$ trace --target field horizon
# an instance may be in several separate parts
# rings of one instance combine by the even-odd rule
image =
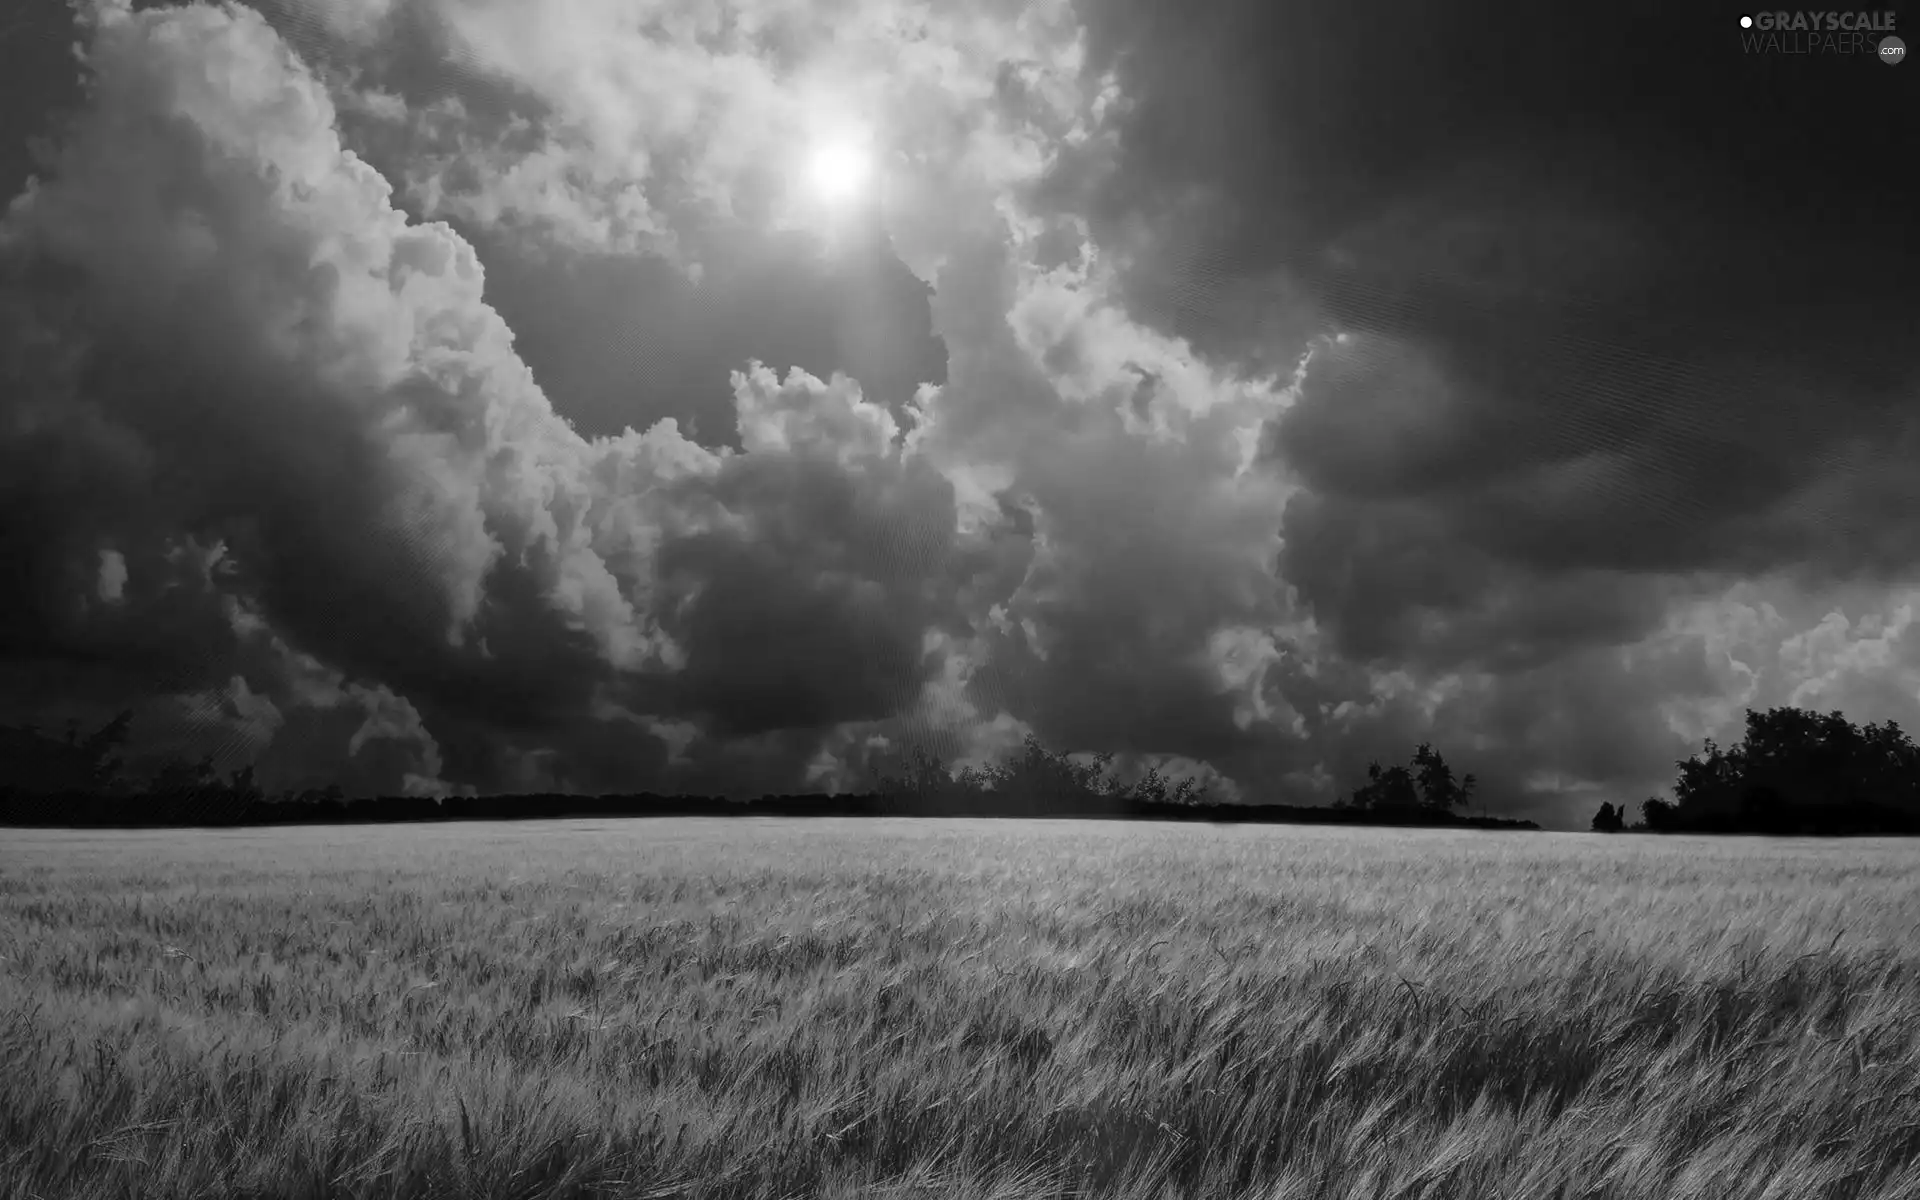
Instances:
[[[216,830],[13,830],[0,851],[0,1055],[0,1200],[134,1197],[1121,1197],[1904,1198],[1920,1193],[1920,881],[1910,840],[1607,838],[1567,833],[983,819],[659,819]]]

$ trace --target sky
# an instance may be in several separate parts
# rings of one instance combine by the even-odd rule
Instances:
[[[1578,828],[1603,799],[1638,805],[1706,738],[1737,741],[1744,708],[1791,704],[1920,726],[1920,207],[1907,179],[1920,132],[1920,65],[1743,46],[1738,6],[1628,3],[1597,9],[1467,0],[257,0],[247,5],[15,0],[0,31],[0,599],[0,719],[56,729],[135,708],[134,764],[180,753],[254,765],[269,788],[339,783],[357,793],[685,791],[737,795],[858,788],[886,754],[919,745],[958,765],[998,757],[1025,739],[1207,782],[1225,799],[1325,804],[1424,739],[1479,778],[1487,810]]]

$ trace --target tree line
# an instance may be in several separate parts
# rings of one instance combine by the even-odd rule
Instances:
[[[953,771],[934,754],[914,748],[876,772],[861,794],[764,797],[753,801],[649,795],[348,798],[337,785],[268,794],[249,765],[222,775],[211,758],[165,761],[143,781],[130,778],[121,759],[134,716],[125,711],[85,736],[72,722],[62,738],[29,726],[0,726],[0,823],[62,825],[204,825],[383,820],[503,819],[571,815],[897,815],[1095,816],[1157,819],[1527,827],[1531,823],[1459,816],[1478,790],[1474,774],[1458,775],[1437,749],[1422,742],[1405,765],[1368,764],[1366,782],[1328,807],[1221,803],[1200,779],[1174,777],[1155,767],[1126,782],[1112,769],[1113,755],[1075,756],[1052,751],[1031,737],[1002,760]],[[1920,833],[1920,749],[1894,721],[1856,726],[1842,715],[1783,707],[1747,712],[1744,739],[1729,748],[1707,739],[1703,751],[1678,762],[1672,799],[1649,797],[1631,822],[1625,805],[1604,803],[1590,823],[1599,832]]]
[[[1652,796],[1640,804],[1640,821],[1629,823],[1625,805],[1603,804],[1591,822],[1595,831],[1815,834],[1920,834],[1920,750],[1895,721],[1858,726],[1838,711],[1822,714],[1792,706],[1746,711],[1744,736],[1738,744],[1724,748],[1708,738],[1703,751],[1678,762],[1672,800]]]
[[[338,786],[267,795],[249,765],[222,776],[211,759],[167,761],[144,782],[127,778],[119,756],[133,716],[126,712],[84,739],[72,725],[63,740],[34,729],[0,726],[0,823],[22,825],[149,827],[677,815],[1090,817],[1187,821],[1370,824],[1464,824],[1492,828],[1535,828],[1530,822],[1455,815],[1474,791],[1473,775],[1457,780],[1443,758],[1429,746],[1418,747],[1411,767],[1371,768],[1371,783],[1331,807],[1222,803],[1202,781],[1153,768],[1123,781],[1110,754],[1083,756],[1050,751],[1033,737],[997,761],[953,770],[925,749],[912,748],[877,767],[866,790],[856,794],[772,796],[749,800],[654,795],[540,795],[348,798]]]
[[[1371,762],[1367,769],[1369,782],[1346,798],[1335,803],[1337,807],[1379,812],[1414,810],[1448,814],[1456,807],[1465,807],[1477,791],[1478,783],[1475,775],[1468,773],[1456,780],[1453,770],[1441,754],[1428,743],[1420,743],[1409,764],[1383,768],[1378,761]]]

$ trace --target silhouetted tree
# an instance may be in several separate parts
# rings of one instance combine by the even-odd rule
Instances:
[[[937,757],[922,747],[915,747],[911,752],[904,772],[898,781],[898,790],[917,798],[927,800],[939,798],[953,790],[953,781]]]
[[[1641,803],[1642,822],[1647,829],[1655,831],[1673,827],[1676,807],[1673,803],[1657,797],[1650,797]]]
[[[1824,715],[1791,707],[1747,712],[1743,742],[1725,749],[1709,738],[1703,752],[1678,762],[1673,806],[1648,811],[1648,828],[1696,826],[1769,828],[1785,824],[1822,824],[1822,813],[1847,812],[1846,822],[1885,820],[1869,815],[1878,812],[1920,819],[1920,751],[1895,722],[1854,726],[1838,710]]]
[[[1030,734],[1024,741],[1020,752],[993,773],[994,791],[1031,805],[1044,808],[1071,804],[1076,801],[1115,795],[1118,790],[1107,775],[1112,754],[1094,756],[1090,761],[1079,762],[1064,754],[1051,753]]]
[[[1592,818],[1591,829],[1599,832],[1620,832],[1624,827],[1624,808],[1617,809],[1611,802],[1604,802]]]
[[[1368,764],[1369,783],[1355,792],[1352,806],[1366,810],[1415,808],[1420,804],[1420,797],[1413,773],[1405,766],[1395,766],[1384,768],[1376,761]]]
[[[1112,771],[1113,754],[1103,753],[1078,757],[1049,750],[1030,735],[1018,750],[1000,762],[950,771],[935,755],[917,748],[880,773],[875,789],[885,796],[910,800],[922,808],[987,809],[997,811],[1106,811],[1128,802],[1185,805],[1208,804],[1210,792],[1204,783],[1194,778],[1176,779],[1154,766],[1130,786],[1120,783]]]
[[[1431,811],[1447,812],[1466,803],[1477,787],[1477,780],[1471,773],[1458,782],[1443,756],[1428,743],[1421,743],[1415,750],[1410,766],[1383,767],[1376,761],[1368,764],[1368,783],[1354,792],[1340,807],[1367,810],[1425,808]]]
[[[1414,771],[1419,786],[1422,804],[1443,812],[1465,804],[1469,791],[1468,787],[1456,781],[1451,768],[1440,753],[1434,750],[1430,744],[1422,742],[1417,748],[1413,759]]]
[[[1158,767],[1150,767],[1141,779],[1128,790],[1129,797],[1139,802],[1184,805],[1198,805],[1210,803],[1207,787],[1199,780],[1192,777],[1176,780],[1163,774]]]

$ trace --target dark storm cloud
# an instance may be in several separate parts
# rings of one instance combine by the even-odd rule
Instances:
[[[843,378],[826,383],[794,370],[783,381],[758,364],[734,377],[739,438],[748,453],[728,460],[711,486],[712,499],[740,519],[663,545],[656,570],[669,589],[685,589],[689,601],[664,622],[686,654],[685,668],[657,686],[642,685],[659,710],[704,717],[721,736],[755,735],[783,729],[822,729],[842,722],[881,719],[911,704],[931,670],[923,638],[928,627],[960,622],[949,573],[965,569],[956,545],[953,486],[924,462],[897,456],[898,426]]]
[[[1767,58],[1743,54],[1734,10],[1637,4],[1601,10],[1516,4],[1225,3],[1192,10],[1150,1],[1086,6],[1100,62],[1116,65],[1131,106],[1094,206],[1114,240],[1136,254],[1129,280],[1138,308],[1210,349],[1251,358],[1262,329],[1219,309],[1236,294],[1354,338],[1317,359],[1300,403],[1277,425],[1272,447],[1314,490],[1289,508],[1287,573],[1354,652],[1389,657],[1423,653],[1423,612],[1466,616],[1503,590],[1551,592],[1592,572],[1762,571],[1795,566],[1824,577],[1909,570],[1919,549],[1894,471],[1920,390],[1920,244],[1897,147],[1914,145],[1920,113],[1900,72],[1867,59]],[[1559,623],[1568,644],[1625,637],[1657,620],[1659,605],[1625,585],[1588,593]]]

